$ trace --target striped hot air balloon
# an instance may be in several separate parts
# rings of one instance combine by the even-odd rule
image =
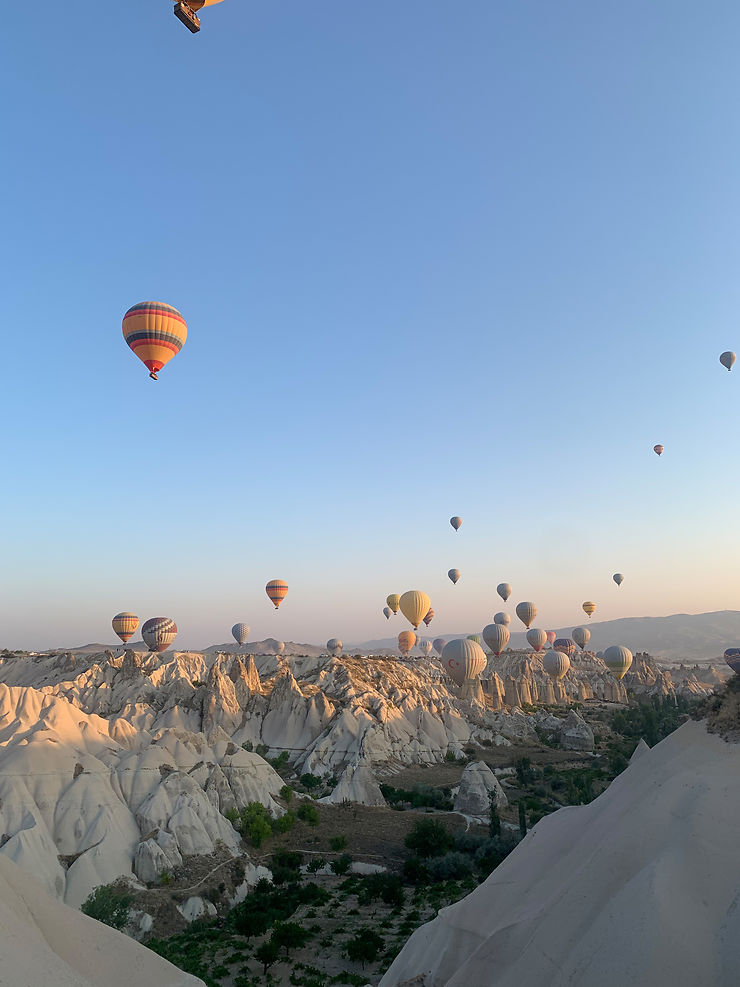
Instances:
[[[584,650],[590,639],[592,633],[587,628],[578,626],[580,627],[573,628],[572,637],[575,642],[582,651]]]
[[[497,592],[500,597],[506,602],[510,596],[512,591],[511,585],[507,583],[502,583],[497,586]]]
[[[468,635],[466,639],[474,642],[480,645],[482,644],[482,640],[481,635],[477,634]]]
[[[166,651],[177,636],[178,630],[174,621],[167,617],[155,617],[146,621],[142,627],[142,637],[150,652],[159,653]]]
[[[432,650],[432,644],[427,640],[425,640],[420,642],[419,646],[424,655],[428,657]]]
[[[530,628],[526,634],[527,641],[534,651],[538,652],[542,651],[547,640],[547,636],[545,631],[537,628]]]
[[[427,613],[424,617],[423,620],[426,626],[430,624],[435,615],[435,611],[431,608],[430,608]]]
[[[506,647],[510,638],[510,633],[508,627],[499,623],[494,623],[485,626],[482,632],[483,638],[486,644],[495,656],[499,657],[501,653]]]
[[[181,350],[187,338],[187,326],[183,317],[174,307],[160,302],[146,301],[132,306],[125,314],[123,320],[123,334],[127,344],[149,370],[151,379],[157,380],[157,372]]]
[[[448,577],[455,585],[459,579],[461,575],[460,571],[457,569],[450,569],[448,572]]]
[[[622,679],[629,669],[633,661],[632,653],[625,646],[611,646],[604,651],[603,660],[609,670],[618,680]]]
[[[568,658],[572,657],[575,653],[576,649],[576,644],[572,639],[567,638],[563,639],[556,639],[553,644],[553,650],[559,652],[568,656]]]
[[[328,651],[331,655],[338,656],[342,653],[343,643],[340,639],[333,638],[328,640],[326,646]]]
[[[724,659],[733,672],[740,675],[740,648],[730,648],[724,651]]]
[[[462,523],[462,519],[456,516],[451,518],[450,519],[450,523],[455,530],[455,531],[459,530]]]
[[[424,592],[417,590],[410,590],[401,595],[399,603],[400,609],[403,615],[412,625],[416,629],[422,621],[431,608],[429,596]]]
[[[510,625],[510,617],[507,613],[503,612],[497,612],[494,616],[494,623],[506,626]]]
[[[400,594],[390,594],[387,598],[386,602],[389,607],[395,616],[398,612],[400,604]]]
[[[533,622],[538,612],[535,603],[528,601],[518,603],[515,609],[516,615],[527,628],[529,628]]]
[[[433,647],[441,657],[444,648],[447,643],[446,639],[439,637],[433,640]]]
[[[130,612],[121,612],[114,617],[112,621],[112,628],[116,634],[124,644],[128,642],[135,632],[139,625],[139,620],[138,616]]]
[[[597,608],[595,603],[591,601],[586,601],[582,604],[582,608],[589,618],[589,620]]]
[[[447,643],[442,652],[442,664],[453,680],[459,687],[467,680],[477,678],[486,667],[487,661],[485,653],[480,645],[473,641],[456,639]]]
[[[552,678],[556,681],[561,680],[567,673],[570,667],[570,661],[568,655],[553,649],[551,649],[545,652],[542,660],[544,671]]]
[[[273,603],[277,611],[281,603],[285,598],[288,592],[288,586],[282,579],[273,579],[266,584],[265,591],[269,598]]]
[[[247,641],[250,631],[250,627],[245,623],[236,623],[232,628],[231,633],[239,646],[243,646]]]
[[[417,636],[414,632],[406,630],[399,633],[398,638],[398,648],[402,655],[407,655],[415,645],[417,640]]]

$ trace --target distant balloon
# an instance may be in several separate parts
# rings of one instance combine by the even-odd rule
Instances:
[[[582,604],[582,608],[589,618],[589,620],[597,608],[595,603],[591,601],[586,601]]]
[[[603,660],[609,670],[618,680],[622,679],[629,669],[633,661],[632,653],[625,647],[621,646],[611,646],[604,651]]]
[[[326,646],[328,651],[330,655],[338,656],[342,653],[343,643],[341,640],[334,638],[328,640]]]
[[[243,646],[247,641],[250,631],[250,627],[245,623],[236,623],[232,628],[231,632],[236,641],[239,646]]]
[[[719,359],[721,364],[730,372],[736,360],[736,354],[731,351],[725,351],[720,355]]]
[[[510,584],[506,583],[502,583],[497,586],[497,592],[500,597],[506,602],[510,596],[512,592],[512,588]]]
[[[468,635],[466,639],[474,642],[481,646],[482,640],[481,635],[476,634]]]
[[[575,642],[571,639],[567,638],[556,639],[553,644],[553,650],[564,654],[569,658],[575,654],[576,648]]]
[[[496,657],[499,657],[501,653],[506,647],[510,638],[510,633],[508,627],[499,623],[495,623],[484,626],[482,635],[486,644]]]
[[[507,613],[503,612],[497,612],[494,616],[494,623],[503,625],[504,626],[508,626],[510,623],[510,617]]]
[[[567,673],[570,667],[570,661],[568,655],[556,650],[552,649],[545,652],[542,660],[544,671],[552,678],[556,681],[561,680]]]
[[[546,635],[547,641],[551,646],[555,640],[557,636],[557,632],[552,630],[547,630]]]
[[[545,631],[537,628],[530,628],[526,634],[526,639],[535,652],[539,652],[542,651],[547,640],[547,635]]]
[[[456,639],[447,643],[442,652],[442,664],[455,683],[461,687],[466,680],[477,678],[486,667],[487,661],[485,653],[480,645],[473,641]]]
[[[580,626],[575,628],[572,633],[572,637],[575,642],[582,651],[584,650],[586,645],[589,641],[592,633],[586,628]]]
[[[416,643],[417,637],[414,632],[406,630],[399,633],[398,638],[398,646],[399,650],[403,655],[407,655]]]
[[[463,520],[459,517],[455,516],[450,519],[450,523],[455,530],[455,531],[459,530]]]
[[[391,609],[387,606],[385,607],[384,607],[382,612],[386,618],[386,619],[390,619],[392,613]]]
[[[533,622],[538,612],[535,604],[531,602],[526,601],[517,604],[515,611],[517,616],[528,629]]]
[[[112,628],[116,634],[124,644],[132,637],[139,625],[139,617],[130,612],[121,612],[114,617],[112,621]]]
[[[402,613],[411,624],[416,629],[430,609],[430,597],[425,593],[418,590],[411,590],[404,593],[400,598],[400,608]]]
[[[724,658],[729,667],[737,674],[740,674],[740,648],[730,648],[724,651]]]
[[[596,653],[596,657],[601,660],[603,660],[604,656],[604,652],[602,651],[597,651]]]
[[[265,591],[277,610],[288,593],[288,586],[283,580],[277,579],[273,579],[266,584]]]
[[[394,614],[398,613],[400,601],[400,596],[397,594],[390,594],[387,598],[386,602],[388,606]]]
[[[624,579],[623,574],[619,573],[615,573],[612,578],[615,583],[619,586],[621,585]]]
[[[175,622],[167,617],[157,617],[147,620],[142,627],[142,637],[151,652],[158,653],[165,652],[174,640],[178,631]]]
[[[276,641],[274,650],[276,655],[282,655],[285,649],[285,643],[282,641]]]
[[[435,615],[435,611],[431,608],[430,608],[424,617],[423,620],[426,626],[430,624]]]
[[[459,579],[461,574],[458,569],[450,569],[448,572],[448,576],[455,585]]]
[[[439,637],[433,640],[433,647],[441,657],[444,648],[447,643],[446,639]]]
[[[664,446],[660,444],[656,444],[653,448],[653,451],[659,456],[661,456],[664,450]]]
[[[423,640],[419,646],[422,652],[428,657],[432,650],[432,644],[427,640]]]
[[[161,302],[147,301],[132,306],[123,316],[123,333],[126,343],[150,371],[150,377],[156,381],[158,371],[178,353],[187,339],[187,326],[183,317],[174,307]]]

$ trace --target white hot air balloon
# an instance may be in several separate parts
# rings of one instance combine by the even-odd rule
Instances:
[[[510,617],[508,613],[502,612],[497,612],[494,616],[494,623],[499,624],[506,626],[510,625]]]
[[[547,640],[547,635],[544,630],[536,628],[530,628],[526,634],[526,639],[535,652],[539,652],[542,651]]]
[[[573,629],[572,638],[581,650],[583,652],[591,637],[590,629],[580,626]]]
[[[476,678],[485,668],[487,661],[485,653],[480,645],[473,641],[457,639],[449,642],[444,647],[441,658],[443,666],[456,684],[461,687],[466,680]]]
[[[243,646],[247,641],[250,631],[250,627],[245,623],[236,623],[232,628],[232,634],[238,645]]]
[[[511,585],[507,583],[502,583],[497,586],[497,592],[500,597],[506,602],[510,596],[512,591]]]
[[[570,667],[570,661],[567,655],[559,651],[550,648],[544,655],[542,660],[544,671],[552,678],[556,681],[561,680],[567,673]]]
[[[340,639],[332,638],[327,641],[327,650],[331,655],[336,656],[340,656],[343,648],[343,643]]]
[[[482,634],[483,639],[494,655],[498,657],[508,644],[510,637],[509,629],[504,625],[497,623],[493,623],[488,625],[483,629]]]
[[[605,650],[603,658],[604,662],[609,670],[618,680],[622,679],[629,669],[633,661],[632,653],[625,646],[610,646]]]
[[[533,622],[538,612],[536,606],[533,602],[525,601],[517,604],[515,611],[517,616],[526,627],[529,628]]]

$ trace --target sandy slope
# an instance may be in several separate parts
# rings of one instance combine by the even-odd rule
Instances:
[[[38,883],[0,854],[0,987],[133,987],[203,987],[201,980],[184,973],[134,941],[50,897]]]
[[[490,878],[463,901],[440,912],[437,918],[414,934],[381,981],[381,987],[411,983],[426,987],[555,987],[562,985],[621,987],[628,984],[674,987],[735,987],[740,983],[740,928],[737,821],[740,810],[740,747],[706,733],[703,724],[689,722],[651,751],[639,749],[628,769],[591,805],[563,809],[541,821]]]

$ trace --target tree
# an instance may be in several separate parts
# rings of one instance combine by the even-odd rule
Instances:
[[[352,863],[352,857],[348,854],[343,854],[331,862],[330,866],[333,873],[338,876],[346,874],[349,870]]]
[[[266,977],[268,969],[279,959],[279,945],[271,939],[264,941],[255,951],[255,958],[263,964],[263,972]]]
[[[452,836],[441,822],[430,819],[425,819],[417,822],[404,840],[405,846],[421,857],[440,856],[452,848],[454,841]]]
[[[489,829],[489,836],[493,838],[499,837],[501,833],[501,823],[495,803],[491,794],[490,798]]]
[[[346,944],[346,952],[352,962],[360,962],[363,969],[366,962],[374,962],[384,947],[384,942],[378,933],[368,927],[361,927]]]
[[[527,825],[525,805],[523,800],[519,800],[519,827],[522,838],[526,837],[527,831]]]
[[[286,958],[288,958],[290,950],[296,948],[302,948],[310,938],[310,933],[295,922],[275,922],[271,936],[271,940],[280,948],[284,949]]]
[[[279,794],[281,798],[285,801],[289,803],[292,799],[293,795],[293,789],[288,783],[282,786]]]
[[[81,910],[84,914],[120,931],[124,928],[128,920],[128,910],[133,900],[131,895],[113,885],[101,885],[94,889],[82,905]]]
[[[311,826],[317,826],[319,823],[319,814],[317,808],[312,804],[305,802],[299,808],[297,812],[297,817]]]
[[[254,936],[259,936],[265,933],[269,927],[270,921],[268,914],[263,910],[252,909],[248,910],[244,909],[234,910],[233,920],[235,931],[240,935],[244,936],[248,940]]]

